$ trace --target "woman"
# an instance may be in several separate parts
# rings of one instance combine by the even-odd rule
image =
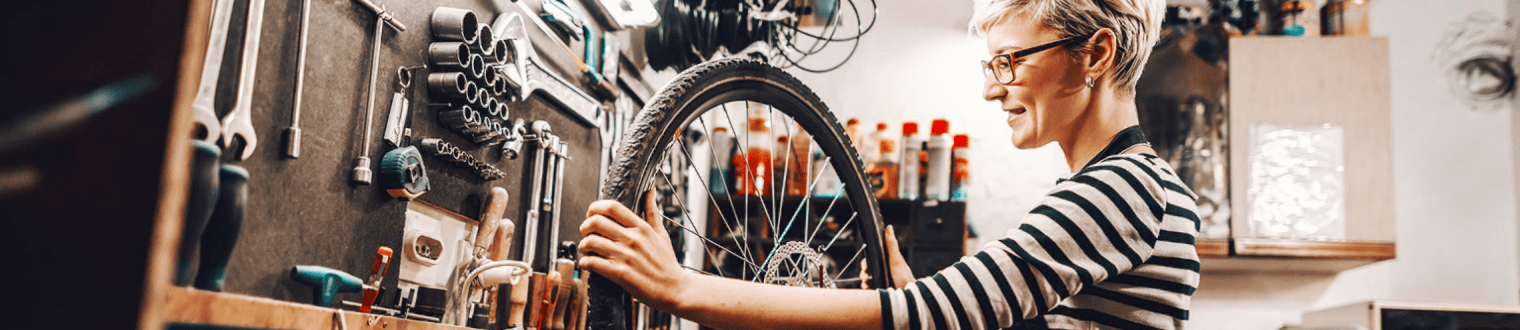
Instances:
[[[1188,316],[1189,299],[1198,282],[1198,258],[1193,246],[1198,222],[1192,193],[1144,141],[1139,131],[1133,90],[1159,32],[1164,0],[996,0],[979,4],[971,27],[986,37],[991,59],[983,63],[986,79],[984,97],[1008,112],[1014,146],[1030,149],[1058,141],[1075,175],[1062,181],[1000,241],[934,275],[911,282],[906,278],[893,279],[900,288],[877,290],[833,290],[776,286],[690,273],[679,266],[662,225],[653,226],[616,201],[594,202],[582,227],[581,266],[610,278],[643,302],[655,308],[717,328],[880,329],[927,328],[1177,329]],[[895,274],[905,274],[900,256],[891,256]]]

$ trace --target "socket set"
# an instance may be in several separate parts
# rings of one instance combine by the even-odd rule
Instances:
[[[425,151],[437,158],[456,165],[472,169],[482,178],[488,181],[495,180],[505,177],[506,173],[489,164],[481,161],[470,155],[463,150],[451,144],[436,138],[428,138],[421,141],[422,146]]]
[[[465,9],[440,7],[433,12],[431,23],[434,42],[428,46],[428,58],[434,70],[427,78],[429,92],[437,101],[430,105],[436,109],[440,123],[481,146],[485,146],[505,142],[514,138],[514,131],[508,123],[510,112],[506,102],[514,99],[513,89],[501,67],[512,59],[514,52],[510,43],[523,41],[499,38],[490,25],[480,24],[475,13]]]

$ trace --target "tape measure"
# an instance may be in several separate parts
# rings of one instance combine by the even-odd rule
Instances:
[[[429,181],[426,175],[421,153],[413,145],[389,151],[382,157],[377,175],[380,186],[386,190],[389,195],[402,201],[407,201],[417,198],[429,189]]]

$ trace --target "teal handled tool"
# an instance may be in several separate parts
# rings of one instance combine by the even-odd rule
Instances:
[[[190,285],[194,278],[194,269],[193,259],[218,197],[219,179],[219,159],[221,155],[220,149],[213,143],[200,140],[192,140],[194,145],[190,175],[190,184],[176,265],[175,285],[183,287]]]
[[[194,285],[198,289],[213,291],[222,291],[228,262],[230,258],[241,230],[247,198],[247,183],[249,179],[249,173],[237,165],[221,165],[219,169],[219,184],[216,204],[200,240],[200,260]]]
[[[313,287],[314,304],[323,307],[330,307],[336,295],[342,292],[360,292],[365,284],[357,277],[341,271],[319,266],[300,265],[293,267],[290,273],[291,278],[299,282]]]

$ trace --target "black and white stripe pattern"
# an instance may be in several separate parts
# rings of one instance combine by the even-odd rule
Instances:
[[[1178,329],[1188,317],[1189,300],[1199,281],[1199,260],[1193,245],[1199,228],[1194,195],[1162,160],[1150,155],[1130,154],[1109,157],[1060,182],[1003,240],[987,244],[981,252],[965,257],[949,268],[898,289],[881,290],[884,329],[1003,329],[1027,319],[1040,318],[1052,329]]]

